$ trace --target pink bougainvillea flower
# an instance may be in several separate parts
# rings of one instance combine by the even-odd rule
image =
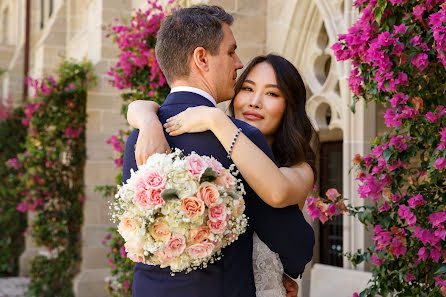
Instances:
[[[418,68],[421,73],[428,65],[428,55],[424,53],[419,53],[412,58],[411,63]]]
[[[431,213],[433,214],[429,215],[429,223],[431,223],[434,229],[435,228],[441,226],[439,225],[446,221],[446,213],[444,210],[443,212]]]
[[[446,158],[438,157],[434,164],[435,167],[440,170],[444,168],[446,165]]]

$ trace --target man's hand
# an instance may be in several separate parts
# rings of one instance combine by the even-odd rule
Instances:
[[[286,297],[297,297],[299,288],[297,282],[296,282],[286,274],[283,274],[283,280],[282,278],[283,284],[287,292]]]
[[[147,161],[148,157],[156,153],[170,153],[171,150],[167,141],[164,135],[163,128],[159,121],[151,121],[145,123],[143,127],[140,129],[139,133],[135,147],[135,157],[137,165],[139,166],[143,164]]]

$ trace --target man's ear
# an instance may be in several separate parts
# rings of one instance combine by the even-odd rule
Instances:
[[[202,47],[196,47],[193,53],[192,59],[194,64],[197,69],[204,72],[208,72],[209,71],[209,67],[208,52]]]

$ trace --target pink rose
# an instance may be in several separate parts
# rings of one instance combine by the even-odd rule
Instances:
[[[160,262],[161,267],[171,264],[169,263],[174,260],[177,257],[172,256],[168,256],[165,252],[166,251],[162,250],[155,253],[155,254],[158,258]]]
[[[204,225],[204,226],[193,227],[189,232],[189,241],[193,244],[200,243],[207,239],[210,234],[211,231],[210,231],[209,227]]]
[[[218,185],[222,186],[227,189],[234,189],[234,188],[236,184],[236,180],[227,170],[223,170],[221,174],[217,178],[214,182]]]
[[[219,161],[212,157],[207,161],[207,163],[208,167],[212,168],[219,176],[221,174],[223,169],[224,169],[222,165]]]
[[[189,256],[195,259],[205,258],[211,256],[214,249],[214,244],[213,244],[209,242],[205,242],[201,243],[195,244],[187,248],[187,252]]]
[[[162,241],[165,242],[170,239],[171,235],[171,231],[169,230],[169,226],[164,222],[160,220],[154,223],[150,226],[149,231],[150,235],[156,240]]]
[[[221,204],[214,206],[209,208],[208,217],[209,215],[209,220],[214,221],[219,221],[226,220],[227,215],[227,211],[225,205]]]
[[[132,218],[128,217],[123,217],[125,218],[122,218],[120,223],[119,224],[119,229],[125,232],[133,232],[137,230],[140,226],[139,222]]]
[[[162,171],[160,170],[153,169],[149,169],[143,175],[136,183],[136,185],[137,191],[141,189],[149,189],[160,190],[160,191],[164,190],[166,186],[167,180]]]
[[[130,259],[134,262],[144,262],[144,258],[143,256],[144,254],[143,245],[141,242],[137,242],[133,240],[128,240],[124,245],[127,252],[127,257]]]
[[[127,257],[134,262],[137,263],[137,262],[144,263],[144,258],[141,256],[135,255],[137,254],[132,253],[128,252],[130,253],[127,253]]]
[[[187,197],[181,200],[181,209],[185,214],[187,217],[191,218],[195,218],[200,216],[203,215],[205,208],[204,202],[198,198],[194,197]]]
[[[214,221],[209,220],[208,223],[208,225],[211,231],[216,234],[221,234],[226,230],[227,226],[227,222],[226,220]]]
[[[232,213],[235,218],[236,218],[240,217],[243,213],[245,209],[245,204],[243,199],[234,199],[233,202],[233,208]]]
[[[217,188],[214,184],[208,182],[204,182],[199,186],[198,191],[198,197],[202,199],[208,208],[209,207],[210,207],[219,203],[220,203],[220,197],[219,192]]]
[[[164,201],[161,196],[161,191],[159,190],[153,190],[147,189],[149,190],[142,190],[135,192],[134,203],[137,205],[146,210],[152,209],[158,206],[160,206],[164,205]]]
[[[198,178],[201,174],[207,167],[207,165],[205,161],[199,156],[195,154],[192,154],[186,158],[186,168],[188,171],[192,176],[194,178],[198,179]]]
[[[181,234],[175,233],[173,233],[170,238],[165,244],[163,251],[164,254],[169,258],[175,258],[181,255],[184,251],[186,247],[186,241],[185,237]]]

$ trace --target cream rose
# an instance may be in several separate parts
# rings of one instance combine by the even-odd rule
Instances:
[[[235,218],[236,218],[240,217],[243,213],[245,209],[245,204],[243,199],[234,199],[233,202],[233,209],[232,213]]]
[[[165,242],[170,239],[171,235],[171,232],[168,225],[165,221],[159,220],[155,222],[150,226],[149,231],[150,235],[156,240],[162,241]]]
[[[144,260],[143,254],[144,256],[143,243],[132,240],[128,240],[124,245],[127,253],[127,257],[130,259],[134,262],[143,262]]]
[[[226,169],[221,172],[221,173],[214,182],[218,185],[222,186],[227,189],[234,189],[236,184],[236,180]]]
[[[208,242],[204,242],[202,243],[198,243],[191,246],[187,248],[187,252],[189,256],[196,259],[205,258],[211,256],[214,249],[214,244]]]
[[[199,226],[197,227],[193,227],[189,232],[189,242],[192,244],[200,243],[207,239],[211,232],[208,226]]]
[[[217,188],[214,184],[208,182],[204,182],[199,186],[198,191],[198,197],[205,202],[206,206],[210,207],[217,204],[221,202],[219,192]]]
[[[195,218],[199,217],[204,214],[205,207],[204,202],[201,200],[195,197],[187,197],[181,200],[181,209],[185,214],[187,217],[191,218]]]
[[[137,231],[140,227],[140,223],[134,219],[127,216],[126,216],[122,218],[119,224],[119,229],[125,232],[129,233]]]
[[[167,258],[173,258],[177,257],[183,253],[186,247],[186,240],[184,236],[180,234],[176,233],[173,233],[170,238],[165,244],[163,251],[163,252]]]

